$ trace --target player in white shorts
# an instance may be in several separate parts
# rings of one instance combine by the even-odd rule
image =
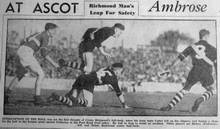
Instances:
[[[48,55],[49,51],[48,52],[47,47],[49,42],[49,38],[50,38],[56,34],[57,25],[52,23],[46,23],[45,27],[45,31],[32,35],[28,37],[22,41],[20,46],[17,51],[18,56],[20,61],[18,65],[17,66],[16,72],[16,76],[11,82],[6,90],[5,99],[5,103],[8,103],[9,94],[17,83],[24,77],[27,72],[27,68],[29,69],[37,75],[37,78],[35,84],[35,90],[34,103],[37,105],[42,104],[46,102],[41,95],[41,88],[43,87],[43,83],[42,85],[45,76],[44,72],[41,67],[39,63],[34,56],[35,53],[40,52],[41,56],[48,60],[55,68],[59,67],[59,65],[52,60]]]

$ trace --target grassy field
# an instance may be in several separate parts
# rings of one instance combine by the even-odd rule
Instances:
[[[171,111],[160,111],[159,109],[170,101],[175,93],[153,93],[143,92],[129,93],[125,94],[125,97],[127,104],[133,108],[127,109],[122,109],[118,99],[114,92],[94,92],[94,106],[89,108],[83,107],[68,107],[59,103],[54,103],[47,106],[37,106],[33,105],[33,89],[23,89],[19,88],[14,91],[13,92],[10,98],[11,103],[4,106],[4,114],[11,115],[70,115],[93,115],[98,116],[102,115],[113,116],[117,115],[118,116],[177,116],[217,116],[217,99],[216,95],[206,102],[202,104],[197,112],[191,112],[191,108],[195,100],[200,95],[190,94],[186,95],[184,99]],[[52,92],[56,92],[61,95],[64,95],[67,91],[43,90],[42,93],[47,98]]]

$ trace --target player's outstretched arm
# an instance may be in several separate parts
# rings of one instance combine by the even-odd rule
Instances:
[[[47,47],[43,47],[41,48],[40,48],[39,52],[43,58],[44,57],[47,61],[50,61],[48,62],[54,66],[54,67],[58,68],[60,66],[55,62],[53,60],[49,55],[49,53],[52,51],[49,51]]]
[[[186,57],[194,52],[194,48],[193,50],[192,46],[188,46],[190,47],[185,48],[183,52],[180,53],[177,57],[178,58],[174,58],[176,59],[172,61],[171,64],[170,63],[167,67],[167,69],[172,69],[170,68],[175,66],[185,59]]]
[[[105,51],[103,46],[102,45],[99,49],[102,54],[107,57],[110,58],[112,57],[112,55],[106,52]]]

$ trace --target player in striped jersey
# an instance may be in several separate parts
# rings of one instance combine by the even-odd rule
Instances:
[[[168,68],[177,64],[188,56],[191,56],[193,66],[188,75],[184,88],[177,93],[166,107],[162,107],[161,110],[166,111],[168,111],[172,109],[175,105],[181,101],[185,94],[187,94],[190,90],[192,86],[198,82],[200,82],[202,86],[207,90],[202,95],[202,96],[197,99],[192,107],[192,111],[194,112],[198,110],[199,106],[202,102],[207,101],[212,95],[213,97],[214,86],[213,88],[214,81],[213,76],[213,72],[214,70],[217,75],[217,52],[216,48],[210,45],[207,41],[209,37],[210,32],[206,29],[202,29],[199,33],[200,40],[194,44],[186,48],[183,52],[179,54],[178,59],[173,62]]]
[[[49,99],[56,100],[65,104],[66,105],[71,106],[75,106],[75,104],[82,106],[91,107],[93,104],[93,93],[95,85],[111,85],[116,93],[121,103],[123,108],[128,108],[128,107],[125,103],[124,95],[119,87],[118,82],[118,77],[121,76],[121,75],[123,71],[123,65],[120,63],[115,63],[110,66],[105,68],[102,68],[96,71],[92,72],[88,74],[83,74],[78,77],[72,86],[72,89],[65,95],[67,96],[61,96],[54,93],[49,97]],[[79,96],[80,91],[83,95],[83,97]]]
[[[48,55],[49,51],[48,52],[47,47],[49,42],[49,38],[51,38],[56,34],[57,26],[56,24],[52,23],[46,23],[45,27],[45,31],[30,36],[25,39],[21,42],[20,46],[17,51],[18,56],[20,61],[16,69],[16,76],[11,82],[6,90],[5,101],[5,103],[8,103],[8,95],[12,90],[15,85],[24,77],[27,72],[27,68],[31,70],[32,72],[36,73],[37,77],[35,84],[35,92],[34,101],[36,105],[38,105],[46,102],[41,96],[41,89],[43,80],[45,76],[43,71],[39,63],[34,56],[35,53],[40,52],[43,58],[44,56],[54,67],[58,68],[60,66],[52,60]]]

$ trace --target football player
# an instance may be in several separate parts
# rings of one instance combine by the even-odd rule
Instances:
[[[91,28],[87,29],[82,38],[82,40],[80,44],[79,45],[79,55],[80,61],[74,62],[70,62],[69,65],[70,66],[77,69],[81,69],[84,73],[89,73],[92,71],[93,65],[93,50],[97,47],[103,55],[107,57],[107,58],[112,57],[112,55],[104,50],[103,42],[107,41],[110,38],[118,38],[122,33],[125,29],[124,25],[120,24],[122,23],[117,23],[112,27],[93,28]]]
[[[48,54],[49,52],[47,49],[48,44],[49,42],[49,38],[52,38],[56,33],[57,29],[57,25],[53,23],[46,23],[45,28],[45,30],[43,32],[32,35],[28,37],[21,42],[20,46],[17,51],[17,55],[18,55],[20,61],[17,65],[16,72],[16,76],[11,82],[8,87],[6,91],[5,101],[7,104],[8,100],[8,95],[12,90],[15,85],[24,77],[27,72],[27,68],[31,70],[32,72],[36,73],[37,77],[35,84],[35,90],[34,103],[37,105],[47,102],[41,97],[41,87],[43,87],[43,85],[42,83],[45,76],[45,75],[39,63],[34,56],[37,52],[40,52],[41,56],[48,60],[51,64],[57,68],[60,66],[50,58]]]
[[[94,86],[97,85],[111,85],[115,91],[122,105],[122,107],[127,108],[129,107],[125,104],[125,102],[124,95],[119,87],[118,82],[118,77],[121,76],[121,75],[123,71],[123,65],[120,63],[115,63],[110,66],[105,68],[102,68],[96,71],[92,72],[88,74],[83,74],[78,77],[75,82],[72,86],[72,88],[65,96],[60,96],[54,93],[49,97],[50,99],[58,101],[63,103],[69,106],[74,106],[72,105],[76,104],[87,107],[92,107],[93,103],[93,96]],[[81,92],[83,95],[83,97],[78,96]]]
[[[203,29],[199,31],[199,36],[200,40],[192,45],[186,48],[183,52],[179,54],[178,58],[169,65],[168,68],[177,64],[188,56],[191,56],[192,60],[192,64],[193,66],[189,73],[185,84],[183,89],[180,90],[174,97],[167,106],[161,108],[162,111],[168,111],[172,109],[177,103],[181,101],[185,94],[187,94],[190,90],[192,86],[198,82],[202,83],[201,84],[206,90],[202,95],[202,96],[196,99],[193,106],[192,105],[192,110],[193,112],[197,111],[201,103],[208,100],[211,96],[213,96],[214,87],[213,86],[214,82],[213,75],[213,71],[217,72],[217,52],[216,48],[210,45],[207,41],[209,37],[210,33],[207,29]]]

